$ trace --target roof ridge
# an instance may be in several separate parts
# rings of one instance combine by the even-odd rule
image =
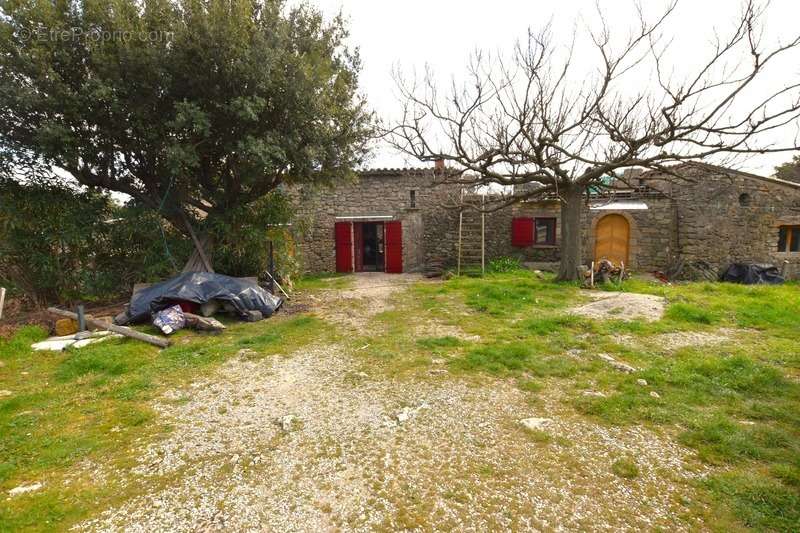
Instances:
[[[687,166],[692,166],[703,167],[709,169],[713,169],[728,173],[735,173],[747,178],[760,180],[794,188],[800,189],[800,183],[798,183],[769,176],[764,176],[719,165],[698,161],[684,161],[666,168],[673,168]],[[655,170],[647,170],[641,175],[643,176],[648,174],[662,172]]]

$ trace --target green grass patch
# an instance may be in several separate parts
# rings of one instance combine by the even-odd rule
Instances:
[[[431,337],[419,339],[417,340],[417,344],[422,347],[434,351],[442,349],[456,348],[462,345],[462,341],[460,339],[450,336],[445,336],[443,337]]]
[[[635,461],[628,459],[618,459],[611,464],[611,469],[614,474],[625,479],[636,479],[639,475],[639,469]]]
[[[199,375],[205,375],[246,345],[264,355],[289,353],[311,342],[330,340],[334,330],[316,317],[303,315],[285,317],[279,316],[256,323],[229,322],[227,330],[219,335],[205,335],[183,330],[172,336],[173,345],[163,350],[129,339],[116,339],[62,352],[32,352],[30,344],[46,337],[40,328],[22,328],[10,340],[0,340],[0,389],[11,391],[11,395],[0,399],[0,493],[5,494],[13,487],[38,481],[45,481],[45,488],[40,491],[6,500],[0,506],[0,531],[62,530],[102,509],[131,495],[136,489],[136,483],[120,484],[115,474],[134,460],[136,446],[149,439],[157,438],[167,429],[160,425],[149,403],[165,390],[184,385]],[[105,483],[99,484],[89,477],[78,477],[69,484],[62,482],[83,461],[90,461],[110,467],[112,474]]]

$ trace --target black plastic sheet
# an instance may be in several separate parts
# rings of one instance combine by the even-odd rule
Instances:
[[[782,284],[785,280],[781,276],[778,268],[773,265],[738,263],[734,263],[727,267],[720,276],[721,281],[731,282],[743,284]]]
[[[150,321],[152,314],[182,301],[191,302],[200,305],[212,300],[217,300],[231,304],[241,318],[247,317],[247,311],[259,311],[265,319],[270,316],[282,305],[283,300],[271,294],[253,281],[207,272],[189,272],[150,286],[137,292],[132,298],[127,313],[130,322]]]

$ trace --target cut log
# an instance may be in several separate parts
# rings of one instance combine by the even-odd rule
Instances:
[[[85,320],[89,325],[98,329],[107,330],[157,346],[163,348],[170,346],[170,341],[166,339],[139,332],[130,328],[107,323],[87,315]],[[51,307],[46,310],[53,314],[68,318],[77,319],[78,314],[56,308]]]
[[[187,325],[195,329],[202,331],[220,332],[226,328],[224,324],[213,318],[201,316],[195,314],[183,312]]]

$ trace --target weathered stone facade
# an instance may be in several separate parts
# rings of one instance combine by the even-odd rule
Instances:
[[[337,221],[398,221],[402,222],[403,270],[409,272],[421,270],[429,259],[439,253],[438,247],[445,247],[444,258],[451,257],[457,240],[457,211],[446,210],[441,206],[458,200],[458,190],[448,186],[434,185],[433,170],[376,170],[362,172],[355,181],[333,187],[300,188],[291,191],[296,207],[294,225],[298,247],[305,270],[312,272],[327,272],[335,270],[335,249],[334,226]]]
[[[800,225],[800,189],[779,181],[702,164],[688,163],[674,169],[683,179],[652,172],[641,174],[636,187],[588,198],[582,215],[584,262],[588,264],[594,257],[597,225],[605,215],[616,214],[625,218],[629,227],[629,268],[639,271],[666,270],[678,264],[704,261],[717,269],[735,261],[770,263],[780,266],[788,260],[787,275],[800,278],[800,252],[778,252],[778,227],[782,225]],[[334,222],[344,220],[370,220],[397,220],[402,222],[404,271],[417,271],[433,260],[452,266],[456,264],[458,253],[459,212],[442,206],[456,204],[462,194],[457,186],[436,184],[433,170],[384,170],[362,172],[357,181],[332,188],[295,191],[297,204],[296,230],[299,247],[306,270],[314,272],[335,270]],[[462,230],[462,263],[480,263],[481,224],[484,230],[486,260],[505,256],[516,257],[525,262],[555,262],[559,260],[561,228],[559,203],[556,198],[522,203],[482,216],[478,211],[464,210]],[[512,247],[511,228],[514,217],[553,218],[556,222],[556,243],[520,247]],[[415,191],[415,205],[411,206],[411,191]]]

